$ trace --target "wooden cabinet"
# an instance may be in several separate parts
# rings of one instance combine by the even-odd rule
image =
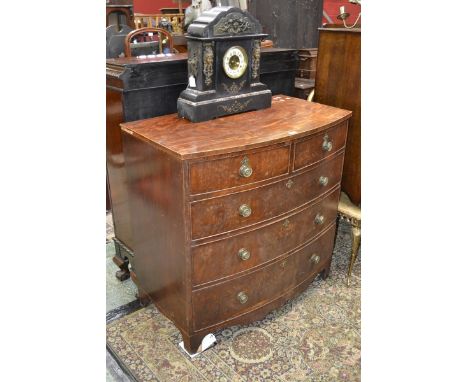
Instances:
[[[328,28],[319,28],[319,43],[317,69],[316,73],[314,101],[328,105],[346,109],[352,111],[353,115],[349,122],[348,135],[343,173],[342,189],[356,205],[360,205],[361,201],[361,62],[360,58],[361,52],[361,29],[356,28],[350,29],[332,25]]]
[[[272,108],[222,118],[202,123],[192,123],[173,115],[122,124],[124,158],[126,163],[131,223],[135,255],[132,263],[138,288],[153,300],[159,310],[175,323],[182,334],[186,348],[195,353],[204,336],[220,328],[258,319],[302,291],[319,273],[328,274],[332,253],[348,122],[351,112],[284,96],[274,96]]]

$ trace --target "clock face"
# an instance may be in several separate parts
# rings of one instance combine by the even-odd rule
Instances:
[[[246,51],[242,47],[238,46],[233,46],[227,50],[223,58],[223,67],[225,72],[227,76],[233,79],[240,78],[245,72],[247,68],[248,64],[248,59]]]

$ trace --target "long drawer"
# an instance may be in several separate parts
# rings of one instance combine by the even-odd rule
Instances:
[[[292,176],[284,180],[250,190],[228,195],[195,202],[191,203],[192,239],[197,239],[214,235],[244,227],[266,220],[287,212],[312,200],[336,186],[340,182],[343,163],[344,153],[341,153],[306,172]]]
[[[234,279],[192,292],[193,313],[195,330],[200,330],[256,309],[277,298],[288,290],[299,284],[314,273],[319,272],[330,258],[333,250],[333,239],[335,231],[335,225],[332,226],[311,243],[287,257],[263,267],[253,272]]]
[[[296,248],[318,234],[336,220],[336,212],[340,194],[340,188],[336,189],[313,204],[278,221],[245,233],[192,248],[193,277],[192,282],[194,286],[218,280],[247,270],[271,260]],[[323,220],[316,219],[317,216],[323,216]]]

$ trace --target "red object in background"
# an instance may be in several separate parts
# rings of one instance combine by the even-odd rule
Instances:
[[[345,6],[346,12],[350,14],[350,15],[346,20],[347,25],[349,26],[353,25],[361,11],[361,6],[356,5],[352,4],[345,0],[324,0],[324,10],[328,15],[331,19],[333,24],[342,24],[343,22],[336,17],[340,14],[339,6]],[[323,16],[322,22],[328,24],[329,22]],[[358,24],[361,24],[361,20],[359,20]]]
[[[161,8],[178,8],[178,2],[171,0],[133,0],[134,13],[152,14],[156,14],[161,13]],[[188,1],[183,1],[182,4],[183,9],[184,9],[192,3]]]
[[[340,6],[345,6],[347,11],[350,15],[346,21],[348,25],[352,25],[355,21],[361,11],[361,7],[357,5],[352,4],[345,0],[324,0],[324,9],[328,15],[332,19],[332,23],[342,24],[342,21],[337,19],[337,15],[341,12],[339,10]],[[178,2],[171,0],[133,0],[134,13],[152,14],[161,13],[161,8],[178,8]],[[182,5],[184,9],[192,2],[183,0]],[[325,23],[329,23],[324,17],[321,22]]]

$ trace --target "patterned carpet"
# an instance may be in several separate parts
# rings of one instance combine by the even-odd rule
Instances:
[[[268,381],[298,382],[303,381],[360,381],[360,255],[356,262],[351,287],[346,287],[346,272],[351,243],[350,226],[342,222],[339,227],[330,277],[324,282],[319,276],[302,295],[289,302],[280,309],[272,312],[264,319],[245,326],[234,326],[215,333],[218,344],[192,360],[177,346],[182,337],[175,326],[152,305],[107,324],[107,345],[121,365],[138,381],[175,381],[179,382],[214,381],[232,382],[237,381],[253,382]]]

